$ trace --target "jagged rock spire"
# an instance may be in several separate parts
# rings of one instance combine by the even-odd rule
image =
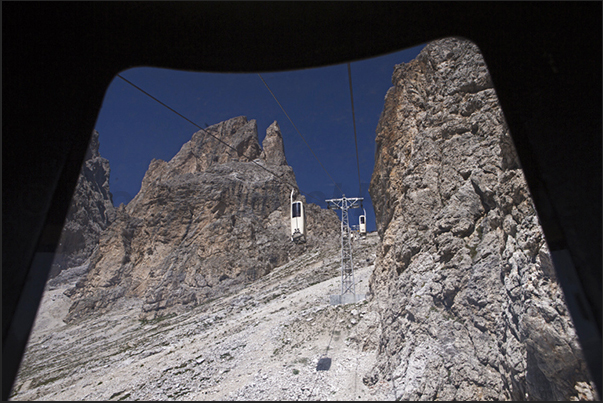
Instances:
[[[262,144],[263,150],[260,157],[265,160],[268,164],[277,165],[287,165],[284,149],[284,144],[280,128],[276,120],[268,128],[266,132],[266,136]]]
[[[290,243],[288,224],[290,184],[296,184],[293,169],[286,164],[281,133],[276,121],[268,128],[263,152],[259,146],[256,121],[240,116],[217,124],[195,133],[192,137],[170,161],[152,160],[139,192],[104,233],[93,256],[87,276],[66,293],[73,299],[67,321],[77,320],[92,314],[110,310],[115,301],[127,296],[143,300],[141,316],[148,318],[184,310],[218,296],[222,296],[259,278],[303,252],[305,248],[320,248],[329,241],[336,242],[339,222],[335,213],[312,205],[308,206],[309,241],[303,248]],[[272,164],[269,170],[263,169],[262,164]]]

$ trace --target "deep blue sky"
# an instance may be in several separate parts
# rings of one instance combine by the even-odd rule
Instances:
[[[376,230],[373,210],[368,189],[374,165],[375,132],[395,65],[415,59],[424,44],[406,50],[351,63],[351,67],[360,171],[361,194],[359,194],[359,183],[347,63],[319,68],[272,73],[260,73],[295,125],[327,171],[347,197],[364,197],[364,207],[367,213],[367,231]],[[244,116],[257,121],[259,142],[263,141],[267,127],[276,120],[281,128],[287,161],[293,167],[299,187],[308,201],[326,208],[325,198],[341,197],[341,193],[317,161],[257,74],[235,74],[190,72],[144,67],[139,67],[120,72],[122,76],[200,126],[212,125],[237,116]],[[169,161],[192,136],[199,129],[116,76],[106,92],[95,126],[99,136],[101,156],[109,160],[111,168],[110,187],[115,205],[126,204],[138,193],[145,173],[153,158]],[[359,209],[350,210],[350,225],[358,224]]]

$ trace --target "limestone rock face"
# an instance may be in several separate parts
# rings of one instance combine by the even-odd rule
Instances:
[[[267,163],[274,165],[288,165],[285,157],[283,139],[278,124],[275,120],[267,130],[266,136],[262,144],[263,150],[261,156],[261,158],[267,161]]]
[[[569,400],[578,398],[584,388],[591,388],[590,379],[538,219],[486,66],[476,46],[468,41],[450,38],[431,42],[411,63],[396,65],[377,130],[375,167],[370,186],[381,243],[370,284],[373,302],[380,306],[382,329],[377,366],[363,379],[368,386],[386,378],[394,384],[398,400]]]
[[[256,122],[240,116],[195,133],[192,137],[170,161],[153,160],[143,180],[140,192],[128,205],[117,210],[115,222],[102,234],[97,251],[91,258],[88,274],[66,293],[74,300],[66,320],[73,321],[91,314],[108,311],[120,298],[139,298],[143,300],[141,317],[149,319],[186,309],[236,291],[311,248],[321,248],[324,242],[338,242],[339,221],[335,213],[313,205],[307,205],[307,244],[294,245],[289,238],[289,209],[291,188],[297,186],[292,168],[286,164],[280,131],[276,122],[268,129],[263,151],[259,146]]]
[[[54,278],[65,269],[81,265],[90,257],[99,240],[101,234],[114,219],[115,211],[109,189],[110,168],[109,161],[99,155],[99,133],[95,130],[92,135],[88,149],[65,221],[61,236],[49,277]]]

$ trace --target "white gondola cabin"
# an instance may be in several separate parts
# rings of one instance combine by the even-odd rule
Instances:
[[[362,235],[366,235],[366,212],[363,208],[364,212],[364,214],[359,216],[359,234]]]
[[[291,220],[291,240],[296,243],[306,243],[305,215],[304,205],[302,201],[293,201],[294,189],[291,194],[291,212],[290,216]]]

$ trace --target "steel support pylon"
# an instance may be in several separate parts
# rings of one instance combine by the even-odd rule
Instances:
[[[351,239],[351,230],[349,225],[348,212],[349,209],[361,207],[362,198],[346,198],[344,194],[341,199],[330,199],[326,200],[329,209],[342,210],[341,229],[341,295],[339,299],[340,303],[344,301],[356,300],[352,250]],[[347,295],[349,297],[343,297]]]

